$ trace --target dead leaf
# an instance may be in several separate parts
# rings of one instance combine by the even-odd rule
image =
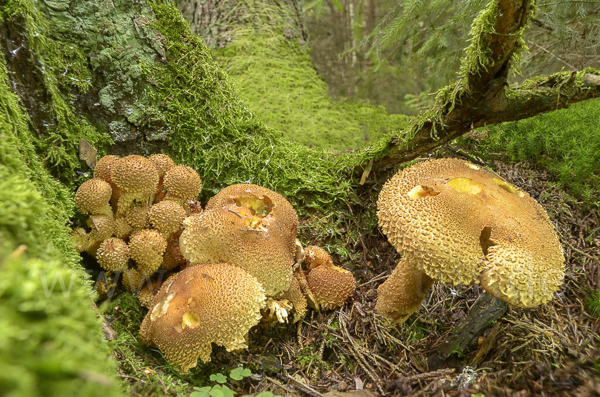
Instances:
[[[88,166],[93,170],[95,168],[97,161],[97,150],[88,142],[84,139],[80,139],[79,148],[79,159],[85,161]]]

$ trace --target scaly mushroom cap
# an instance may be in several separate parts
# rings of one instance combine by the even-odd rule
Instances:
[[[115,290],[116,285],[111,276],[107,278],[98,280],[95,285],[95,290],[98,295],[99,299],[103,300],[109,298],[111,298]]]
[[[89,243],[89,236],[86,231],[82,228],[75,228],[71,233],[71,238],[73,246],[79,253],[86,251],[87,247]]]
[[[561,247],[551,222],[542,207],[526,193],[502,180],[499,176],[485,169],[465,161],[454,159],[441,159],[419,163],[398,173],[386,183],[379,196],[378,205],[379,224],[391,243],[403,256],[409,265],[440,281],[461,284],[479,281],[489,293],[515,306],[532,307],[548,301],[561,284],[564,273],[564,259]]]
[[[128,209],[124,214],[124,216],[128,224],[131,226],[132,232],[136,232],[145,229],[149,228],[150,224],[149,218],[149,214],[151,207],[147,204],[140,205],[135,205]]]
[[[98,178],[94,178],[84,182],[77,190],[75,197],[75,204],[78,210],[83,214],[102,215],[113,216],[112,208],[110,206],[110,200],[112,192],[110,184],[103,180]]]
[[[127,268],[127,264],[129,259],[129,248],[123,240],[116,238],[109,238],[100,245],[96,252],[96,257],[100,266],[106,270],[111,271],[123,270]]]
[[[329,253],[322,248],[317,246],[308,246],[304,251],[304,260],[307,266],[307,271],[310,271],[318,266],[322,265],[330,266],[334,264]]]
[[[133,293],[137,293],[142,288],[145,278],[137,270],[133,269],[127,269],[124,273],[123,271],[121,282],[125,289]]]
[[[118,187],[122,189],[122,194],[118,202],[118,207],[117,216],[121,216],[128,209],[137,201],[147,204],[149,200],[156,192],[159,180],[158,173],[152,161],[144,157],[135,155],[131,155],[120,159],[112,166],[111,175],[111,179]]]
[[[179,231],[183,221],[187,215],[185,210],[176,202],[169,200],[164,200],[152,206],[149,212],[148,217],[152,226],[157,229],[167,240],[171,234]]]
[[[180,238],[180,247],[182,255],[193,264],[199,264],[221,262],[241,267],[259,280],[265,289],[267,296],[271,297],[288,290],[292,281],[292,266],[295,262],[296,250],[295,239],[298,227],[297,215],[289,202],[275,192],[255,185],[234,185],[223,190],[209,201],[206,211],[201,214],[195,214],[183,220],[185,228]]]
[[[264,290],[258,281],[243,270],[227,264],[212,264],[191,267],[174,275],[163,284],[141,326],[140,331],[141,338],[147,345],[158,347],[171,365],[178,366],[183,373],[196,366],[198,358],[204,362],[210,361],[211,343],[223,346],[229,351],[247,348],[245,337],[249,330],[260,321],[260,310],[265,304]]]
[[[342,268],[332,265],[322,265],[313,269],[307,274],[306,279],[310,290],[314,298],[320,307],[324,310],[330,310],[343,305],[348,298],[353,294],[356,288],[356,283],[352,273]],[[309,300],[309,304],[314,303]]]
[[[137,294],[138,299],[141,305],[149,309],[152,307],[153,300],[158,293],[162,285],[170,276],[159,279],[146,280],[143,287],[139,291]]]
[[[126,218],[116,218],[114,224],[114,236],[118,238],[123,240],[127,238],[133,232],[132,228],[127,221]]]
[[[112,168],[116,161],[120,159],[120,156],[114,155],[108,155],[99,159],[94,169],[94,178],[98,178],[103,180],[112,185],[111,172]]]
[[[160,266],[162,262],[164,253],[167,245],[166,241],[158,231],[154,230],[143,230],[133,234],[130,238],[129,244],[131,257],[137,264],[137,270],[145,277],[152,275]]]
[[[87,225],[91,228],[91,232],[89,233],[90,243],[95,242],[100,243],[109,238],[113,235],[114,231],[115,222],[112,216],[102,215],[91,215],[87,221]]]
[[[175,166],[174,161],[168,156],[164,154],[154,154],[149,157],[149,160],[153,163],[156,168],[158,172],[159,178],[163,178],[166,171]]]
[[[167,193],[166,193],[165,198],[178,202],[179,204],[183,205],[187,199],[193,199],[200,193],[202,186],[202,182],[200,177],[196,171],[192,168],[184,165],[177,165],[166,171],[164,177],[164,187]]]

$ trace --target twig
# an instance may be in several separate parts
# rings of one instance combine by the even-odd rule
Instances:
[[[353,339],[350,335],[347,329],[346,324],[343,317],[339,314],[339,323],[341,324],[347,340],[350,342],[352,348],[351,351],[356,359],[358,363],[361,367],[369,376],[376,384],[379,391],[382,395],[386,394],[383,387],[382,383],[380,379],[356,345]]]
[[[594,261],[596,261],[600,260],[596,257],[586,253],[583,251],[575,247],[571,244],[568,241],[564,240],[564,243],[569,246],[572,250]]]
[[[446,368],[447,369],[442,369],[430,372],[413,375],[406,377],[402,377],[395,381],[395,382],[399,384],[404,383],[413,383],[422,380],[431,378],[435,378],[454,374],[454,369],[450,369]]]
[[[299,381],[292,377],[287,374],[283,375],[286,379],[293,383],[295,387],[296,387],[301,391],[305,393],[314,397],[323,397],[323,394],[320,393],[309,386]]]

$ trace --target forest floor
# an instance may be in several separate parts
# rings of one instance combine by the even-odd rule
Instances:
[[[600,289],[600,215],[597,209],[585,206],[558,188],[548,173],[528,163],[508,164],[488,160],[487,165],[508,181],[526,191],[544,207],[557,229],[566,257],[566,275],[564,284],[551,302],[532,309],[507,307],[488,302],[502,317],[488,319],[458,348],[447,349],[449,342],[464,335],[469,316],[478,300],[487,296],[479,286],[455,286],[435,283],[418,311],[401,326],[389,326],[375,311],[376,289],[388,276],[400,258],[383,234],[365,240],[356,248],[363,251],[362,262],[353,264],[353,271],[357,281],[357,290],[343,308],[325,313],[310,310],[305,319],[296,324],[283,324],[250,330],[249,350],[231,353],[214,346],[211,364],[199,365],[189,376],[181,377],[165,362],[157,350],[141,349],[136,339],[135,319],[127,330],[128,336],[114,347],[115,357],[119,363],[119,375],[128,386],[131,395],[189,395],[193,385],[207,385],[208,375],[241,365],[252,370],[252,375],[241,381],[229,381],[228,386],[241,395],[269,391],[279,395],[338,396],[356,390],[351,396],[387,395],[392,396],[589,396],[600,395],[600,354],[597,337],[600,326],[600,318],[591,314],[590,296]],[[118,307],[105,313],[109,321],[123,322],[127,317]],[[370,194],[364,200],[373,200],[377,197]],[[199,374],[207,375],[202,381],[198,381]]]

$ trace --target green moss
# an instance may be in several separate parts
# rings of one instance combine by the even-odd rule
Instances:
[[[10,92],[3,61],[0,60],[0,270],[4,276],[0,278],[0,386],[3,394],[13,396],[108,396],[121,394],[118,384],[110,374],[114,372],[114,366],[108,358],[109,351],[107,345],[101,343],[99,322],[90,306],[92,302],[85,275],[78,264],[79,256],[71,246],[69,232],[65,224],[73,210],[69,191],[52,179],[35,154],[24,114],[19,107],[17,97]]]
[[[259,2],[249,2],[240,7],[249,7],[245,15],[251,15],[235,26],[230,34],[233,40],[224,47],[213,50],[217,61],[230,76],[246,106],[285,139],[329,150],[342,150],[368,146],[388,132],[397,132],[408,127],[407,117],[403,115],[390,115],[383,106],[338,102],[331,99],[328,94],[328,88],[314,68],[306,45],[290,35],[293,28],[287,20],[294,13],[284,4],[271,5]]]

